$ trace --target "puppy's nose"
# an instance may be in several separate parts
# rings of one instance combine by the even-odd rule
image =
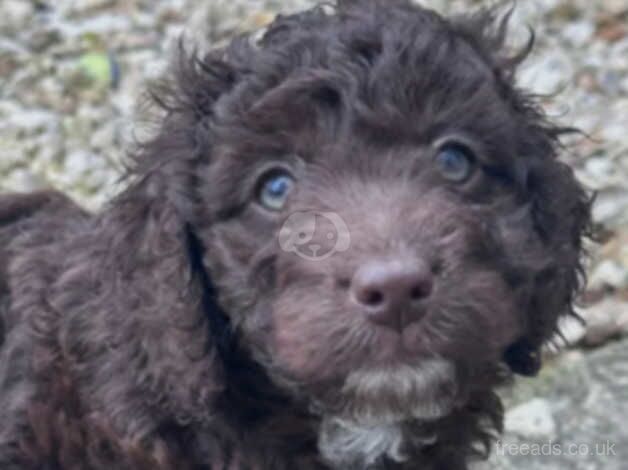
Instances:
[[[420,319],[423,312],[419,305],[420,301],[430,296],[433,288],[433,277],[429,265],[421,260],[411,259],[405,260],[396,258],[387,260],[375,260],[367,262],[359,267],[353,277],[351,284],[351,294],[353,298],[364,310],[369,320],[377,324],[389,327],[399,331],[403,330],[407,325]]]

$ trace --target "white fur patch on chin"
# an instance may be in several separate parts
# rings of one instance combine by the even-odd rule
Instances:
[[[341,414],[324,416],[319,433],[319,449],[322,455],[333,468],[345,470],[379,468],[378,463],[385,458],[401,463],[406,459],[403,452],[404,436],[401,424],[405,421],[416,419],[427,421],[442,417],[451,412],[458,395],[455,366],[449,361],[436,358],[427,360],[416,366],[404,366],[356,371],[348,376],[342,390],[342,399],[345,403]],[[422,438],[426,445],[433,443],[437,436],[427,435]],[[419,436],[413,436],[415,442]]]
[[[403,435],[400,426],[391,424],[372,427],[361,427],[355,424],[336,418],[330,418],[323,421],[319,436],[319,450],[324,459],[334,468],[343,469],[365,469],[373,467],[381,458],[386,457],[396,462],[403,462],[405,458],[402,451]]]
[[[434,420],[450,413],[456,401],[458,394],[455,366],[452,362],[438,358],[425,360],[418,366],[403,365],[395,367],[355,371],[347,377],[342,392],[346,405],[341,416],[346,419],[367,427],[396,423],[410,419]]]

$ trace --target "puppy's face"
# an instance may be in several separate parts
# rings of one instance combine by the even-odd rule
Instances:
[[[375,24],[367,31],[349,18],[339,31],[291,45],[293,54],[278,54],[282,24],[269,32],[261,50],[251,50],[251,73],[246,84],[220,100],[214,120],[212,154],[202,169],[203,220],[199,232],[207,249],[205,263],[239,341],[282,387],[304,391],[322,411],[366,422],[391,422],[410,415],[428,419],[440,417],[464,402],[473,389],[490,386],[508,348],[525,335],[547,335],[570,300],[573,272],[578,262],[579,236],[566,235],[575,226],[572,220],[562,224],[555,219],[568,195],[555,192],[560,185],[578,201],[574,180],[553,158],[553,135],[541,123],[529,124],[530,111],[467,38],[419,9],[398,31]],[[353,51],[352,34],[369,39]],[[532,310],[552,309],[551,317],[536,318]],[[545,232],[559,230],[561,239]],[[554,189],[549,181],[556,174]]]

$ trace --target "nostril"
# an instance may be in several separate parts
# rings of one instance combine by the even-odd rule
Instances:
[[[425,298],[430,296],[433,288],[433,281],[429,278],[424,278],[421,282],[417,283],[411,288],[410,293],[410,299],[414,301],[425,299]]]
[[[413,287],[410,294],[412,300],[419,300],[426,296],[425,292],[425,288],[422,286],[418,285],[418,286]]]
[[[376,307],[381,305],[384,301],[384,297],[383,293],[377,290],[371,290],[366,292],[363,299],[364,304],[370,307]]]

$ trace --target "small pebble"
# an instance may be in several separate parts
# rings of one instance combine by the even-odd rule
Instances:
[[[539,439],[550,439],[555,437],[556,433],[556,424],[552,415],[552,411],[550,403],[546,400],[537,398],[517,406],[508,411],[505,416],[504,427],[506,431],[517,435],[523,438],[532,440]]]

